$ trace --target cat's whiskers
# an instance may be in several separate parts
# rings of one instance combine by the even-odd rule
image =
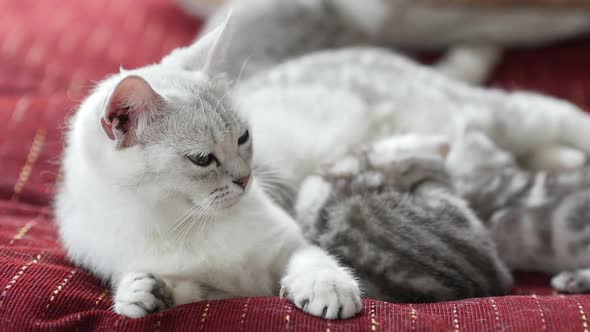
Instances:
[[[207,210],[212,200],[208,199],[201,203],[196,204],[191,207],[182,215],[175,221],[167,231],[162,234],[162,237],[173,237],[177,239],[181,233],[183,233],[186,228],[194,217],[196,215],[202,213],[203,210]]]
[[[288,190],[295,191],[296,185],[290,181],[279,171],[272,169],[263,169],[255,168],[253,171],[254,175],[261,181],[259,183],[264,186],[275,185],[279,187],[279,190],[284,190],[284,191]]]
[[[296,190],[294,185],[284,180],[284,178],[277,176],[273,177],[273,176],[256,174],[257,177],[262,179],[258,183],[263,190],[265,192],[276,202],[280,204],[290,204],[290,203],[294,197]]]
[[[196,209],[200,206],[194,205],[188,209],[187,210],[184,214],[180,216],[164,234],[164,235],[168,235],[172,233],[185,222],[185,220],[189,218],[190,216],[194,211]]]
[[[178,238],[179,241],[184,241],[189,234],[198,234],[203,232],[206,228],[210,221],[216,217],[216,214],[210,212],[214,209],[211,208],[213,204],[216,200],[216,197],[206,205],[201,206],[201,209],[195,212],[190,220],[183,229]],[[192,231],[196,224],[198,227],[195,232]]]
[[[212,221],[210,220],[216,219],[216,214],[212,214],[208,211],[207,213],[197,217],[191,224],[188,230],[188,234],[189,233],[201,234],[207,227],[207,225]],[[196,228],[193,233],[193,227],[194,229],[196,225]]]
[[[230,91],[230,89],[228,89],[222,96],[218,101],[214,108],[214,112],[212,113],[216,113],[218,112],[218,108]]]
[[[198,205],[199,208],[192,212],[189,218],[182,223],[184,224],[176,235],[176,239],[182,241],[184,240],[196,223],[202,223],[212,217],[211,213],[213,204],[217,198],[208,198]]]
[[[201,107],[200,111],[201,111],[202,116],[206,118],[206,116],[204,104],[201,94],[197,91],[196,94],[199,100]]]
[[[239,73],[238,75],[237,82],[236,86],[239,86],[241,82],[242,75],[245,67],[250,59],[250,56],[248,56],[243,62]]]

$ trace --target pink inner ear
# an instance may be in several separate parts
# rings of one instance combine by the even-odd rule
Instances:
[[[108,137],[112,140],[115,140],[115,134],[114,136],[112,125],[107,122],[104,117],[101,117],[100,122],[101,120],[101,125],[103,128]]]
[[[145,80],[137,76],[129,76],[122,80],[116,87],[107,104],[106,112],[101,119],[101,125],[110,139],[118,141],[118,147],[128,147],[135,144],[135,136],[138,122],[143,118],[144,121],[149,122],[162,99],[151,87]]]

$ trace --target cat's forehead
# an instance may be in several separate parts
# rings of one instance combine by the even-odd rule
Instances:
[[[164,131],[164,135],[180,144],[184,142],[190,144],[197,142],[201,142],[204,144],[216,144],[223,141],[228,137],[232,137],[245,130],[246,124],[245,122],[231,104],[223,101],[203,101],[197,100],[181,102],[177,101],[169,103],[169,108],[162,124]]]
[[[239,112],[232,101],[229,88],[215,84],[203,84],[198,82],[194,84],[186,84],[168,88],[169,92],[161,94],[165,101],[165,105],[161,112],[159,119],[151,126],[146,131],[147,138],[152,142],[157,141],[174,145],[180,150],[194,149],[196,145],[202,145],[203,149],[207,146],[214,145],[240,134],[248,127],[244,118]]]

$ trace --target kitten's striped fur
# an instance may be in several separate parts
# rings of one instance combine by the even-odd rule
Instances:
[[[498,257],[493,244],[482,224],[459,196],[454,193],[442,158],[436,156],[447,147],[435,138],[422,145],[419,137],[406,136],[378,142],[369,148],[348,156],[324,171],[305,180],[298,197],[296,213],[307,237],[339,257],[344,262],[355,269],[364,284],[367,296],[388,301],[427,302],[505,294],[511,284],[510,274]],[[411,152],[421,149],[423,154]]]
[[[465,133],[454,142],[447,160],[448,169],[453,173],[454,183],[457,191],[471,203],[472,207],[490,230],[502,258],[512,269],[544,271],[550,273],[561,273],[552,279],[552,286],[558,290],[574,293],[590,292],[590,270],[583,270],[590,267],[590,168],[586,167],[569,171],[547,172],[535,172],[520,168],[515,160],[506,152],[495,146],[490,139],[481,132],[473,129],[467,129]]]

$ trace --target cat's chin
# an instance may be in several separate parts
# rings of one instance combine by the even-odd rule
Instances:
[[[208,207],[213,211],[216,212],[222,212],[225,210],[230,209],[237,205],[243,197],[245,193],[238,193],[240,194],[235,194],[229,197],[225,197],[222,199],[218,199]],[[201,200],[194,200],[189,198],[185,198],[185,199],[189,206],[198,206],[201,204]]]
[[[229,209],[237,205],[243,196],[243,194],[239,194],[231,197],[225,198],[224,199],[220,201],[216,201],[214,205],[215,208],[221,210]]]

